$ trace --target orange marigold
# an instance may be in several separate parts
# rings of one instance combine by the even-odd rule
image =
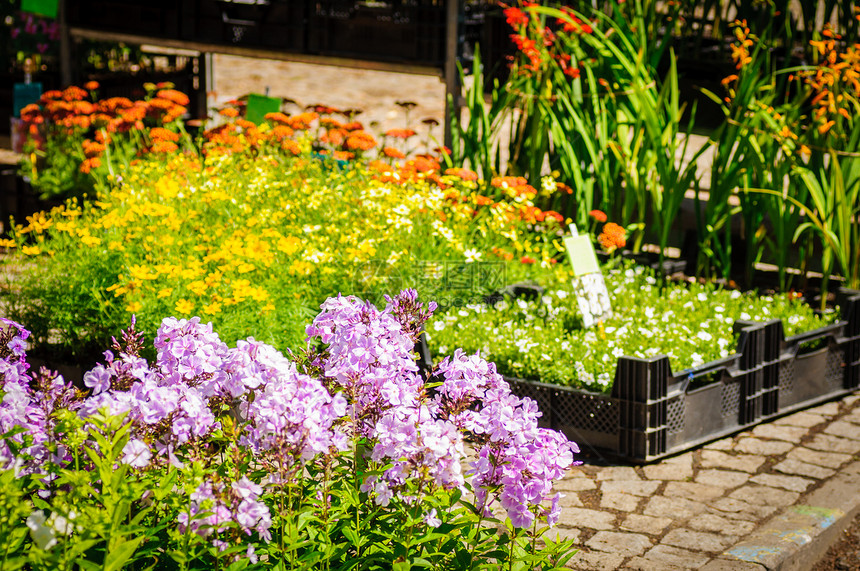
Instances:
[[[227,107],[219,110],[219,115],[229,118],[234,118],[239,116],[239,110],[233,107]]]
[[[450,168],[445,170],[446,175],[454,176],[466,181],[475,181],[479,178],[477,173],[469,169],[463,168]]]
[[[346,147],[352,151],[359,150],[366,151],[376,147],[376,142],[372,135],[364,131],[352,131],[346,141]]]
[[[87,97],[88,93],[83,89],[79,87],[75,86],[68,86],[62,93],[62,98],[66,101],[77,101],[82,100]]]
[[[178,142],[180,138],[179,134],[171,131],[162,127],[154,127],[149,131],[150,137],[154,140],[160,140],[165,141]]]
[[[589,215],[599,223],[605,223],[607,220],[607,215],[601,210],[596,209],[589,211]]]
[[[604,225],[602,233],[598,237],[598,241],[603,249],[608,252],[611,252],[619,248],[623,248],[626,244],[626,230],[622,227],[615,223],[610,222]]]
[[[84,87],[85,89],[90,91],[94,91],[98,89],[99,89],[100,85],[97,81],[90,81],[86,83],[85,82]]]
[[[96,157],[86,158],[81,164],[80,167],[80,172],[86,174],[90,173],[92,169],[100,167],[101,163],[100,158]]]
[[[407,156],[400,150],[393,147],[388,146],[383,148],[383,154],[389,158],[398,159],[403,159]]]
[[[150,150],[155,153],[161,153],[168,154],[176,152],[178,148],[177,144],[171,141],[165,140],[155,140]]]
[[[395,138],[407,139],[417,134],[413,129],[391,129],[383,133],[387,136]]]
[[[183,92],[173,89],[162,89],[156,93],[156,97],[170,101],[180,106],[187,106],[190,102],[189,97]]]

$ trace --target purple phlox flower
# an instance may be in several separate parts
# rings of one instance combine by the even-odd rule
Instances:
[[[130,439],[124,447],[121,462],[136,468],[143,468],[148,465],[152,456],[149,447],[142,441],[138,439]]]
[[[84,374],[83,381],[86,386],[91,388],[94,395],[101,393],[109,388],[112,376],[110,372],[102,365],[97,365],[94,369]]]

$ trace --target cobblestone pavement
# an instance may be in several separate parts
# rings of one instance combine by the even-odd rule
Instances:
[[[583,465],[576,468],[557,486],[565,495],[558,531],[562,537],[574,539],[581,550],[568,565],[573,569],[594,570],[634,569],[651,570],[702,569],[707,571],[728,570],[808,569],[860,509],[860,392],[839,400],[798,412],[657,463],[641,466]]]

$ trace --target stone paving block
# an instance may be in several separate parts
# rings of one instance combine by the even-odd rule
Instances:
[[[817,434],[810,442],[806,443],[806,447],[827,452],[833,452],[849,454],[855,454],[860,453],[860,441],[843,438],[828,434]]]
[[[717,553],[721,552],[733,544],[737,540],[737,536],[728,536],[705,532],[694,531],[682,528],[670,531],[663,539],[661,543],[677,547],[693,550],[713,553]]]
[[[787,490],[797,492],[805,492],[809,486],[813,484],[815,480],[793,476],[786,476],[770,474],[759,474],[752,477],[750,481],[763,485]]]
[[[642,556],[635,559],[628,563],[627,567],[644,571],[681,569],[697,569],[709,561],[710,557],[700,552],[696,552],[668,545],[660,544],[655,546]]]
[[[663,495],[670,497],[680,497],[696,501],[705,501],[724,495],[725,488],[693,482],[669,482],[664,490]]]
[[[787,458],[774,466],[775,470],[786,474],[803,476],[817,479],[828,478],[834,474],[834,470],[811,464],[792,458]]]
[[[779,507],[791,505],[799,498],[799,493],[753,484],[748,484],[731,492],[730,497],[753,504]]]
[[[803,427],[797,427],[785,425],[778,425],[767,423],[756,426],[752,431],[753,436],[761,438],[766,438],[786,441],[793,444],[799,442],[801,438],[807,434],[807,429]]]
[[[860,474],[860,462],[854,462],[849,464],[842,469],[839,473],[848,474]]]
[[[756,438],[749,437],[739,439],[735,447],[736,451],[757,455],[772,456],[784,454],[793,448],[794,444],[780,440],[763,440]]]
[[[708,444],[703,447],[704,449],[711,450],[726,451],[731,450],[734,446],[734,437],[727,437]]]
[[[808,428],[815,426],[827,420],[825,417],[804,411],[802,411],[774,420],[772,424],[779,425],[784,425]]]
[[[669,525],[673,522],[673,518],[663,517],[656,517],[644,515],[632,514],[626,516],[620,527],[626,530],[653,535],[658,535]]]
[[[586,545],[592,549],[600,551],[604,551],[628,557],[641,555],[652,546],[652,542],[647,536],[639,534],[622,532],[600,531],[587,541]]]
[[[586,491],[596,489],[597,485],[595,481],[588,478],[580,477],[573,478],[565,478],[556,482],[553,488],[563,492],[571,492]]]
[[[601,468],[597,473],[596,479],[600,481],[609,480],[618,480],[623,481],[638,480],[642,479],[632,467],[609,466]]]
[[[737,499],[725,497],[710,503],[709,508],[716,510],[729,517],[740,519],[747,521],[757,522],[765,518],[777,510],[776,506],[765,506],[753,504]]]
[[[817,414],[822,416],[831,417],[836,416],[839,412],[839,401],[834,401],[809,409],[805,412],[812,414]]]
[[[601,552],[591,552],[583,550],[574,555],[566,565],[567,569],[568,568],[584,571],[612,571],[619,568],[625,558],[620,555]]]
[[[860,427],[855,424],[841,420],[838,420],[833,422],[824,429],[825,433],[840,437],[856,440],[860,440]]]
[[[637,481],[618,481],[614,480],[601,482],[600,489],[603,493],[625,493],[640,496],[652,496],[662,483],[658,481],[647,481],[643,480]]]
[[[595,510],[580,508],[569,508],[562,510],[559,521],[560,524],[567,525],[574,527],[584,527],[597,530],[608,530],[617,528],[615,522],[616,518],[614,514]]]
[[[695,516],[687,522],[687,526],[699,531],[705,531],[734,536],[743,536],[749,534],[756,526],[755,522],[734,520],[714,514],[708,513]]]
[[[750,477],[749,473],[735,471],[711,469],[701,470],[696,476],[695,481],[702,484],[721,487],[728,489],[740,486],[746,483]]]
[[[857,408],[849,413],[842,417],[842,420],[856,424],[860,424],[860,408]]]
[[[635,511],[637,508],[639,503],[643,498],[620,492],[604,492],[601,498],[600,507],[606,509],[616,509],[621,511],[630,512]]]
[[[686,519],[698,513],[703,513],[706,509],[706,504],[699,502],[677,497],[670,498],[662,496],[655,496],[649,500],[643,512],[646,515],[657,517],[667,517],[677,520],[681,520]]]
[[[691,478],[693,475],[693,470],[692,465],[662,463],[643,467],[646,478],[652,481],[656,480],[681,481]]]
[[[752,473],[756,472],[765,461],[765,457],[754,455],[731,455],[715,450],[703,450],[701,454],[701,464],[702,468],[714,468],[735,470]]]
[[[559,491],[562,495],[560,500],[560,504],[562,508],[575,507],[584,507],[582,502],[577,493],[573,492],[574,493],[565,492],[554,488],[554,491]]]
[[[838,468],[853,457],[849,454],[828,452],[813,450],[803,447],[798,447],[788,453],[787,458],[796,460],[807,463],[829,468]]]
[[[765,567],[759,564],[745,561],[717,558],[712,560],[702,567],[701,566],[700,571],[766,571]]]

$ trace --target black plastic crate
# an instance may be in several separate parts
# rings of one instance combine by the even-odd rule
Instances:
[[[514,378],[505,377],[517,395],[534,399],[542,412],[541,425],[562,431],[585,451],[597,455],[619,458],[636,463],[648,462],[687,450],[762,422],[855,391],[860,385],[860,291],[841,289],[838,301],[842,311],[842,321],[786,340],[781,321],[735,323],[739,336],[736,354],[677,374],[671,371],[668,357],[660,356],[647,359],[624,357],[619,359],[612,391],[609,395]],[[823,345],[809,353],[801,350],[812,342]],[[697,387],[694,380],[710,376],[712,381]]]

